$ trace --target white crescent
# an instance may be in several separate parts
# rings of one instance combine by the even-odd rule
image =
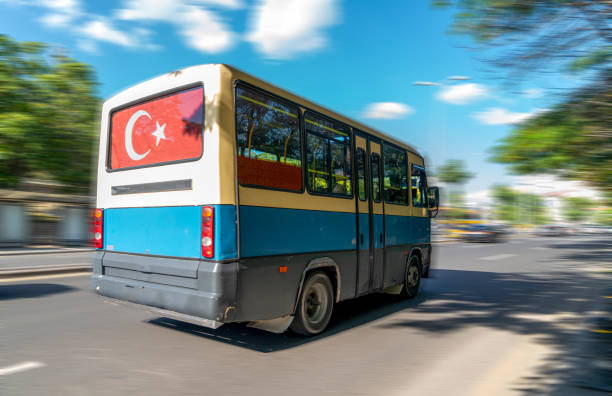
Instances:
[[[137,161],[142,159],[146,157],[150,153],[150,149],[143,154],[136,153],[133,147],[132,140],[132,130],[137,120],[143,116],[147,116],[150,120],[151,117],[146,111],[142,110],[138,110],[131,116],[126,126],[125,131],[125,148],[128,155],[131,159]]]

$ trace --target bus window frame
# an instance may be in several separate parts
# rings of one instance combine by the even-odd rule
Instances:
[[[355,149],[355,163],[357,164],[358,159],[358,155],[361,153],[363,156],[363,180],[364,198],[362,199],[360,195],[359,188],[359,176],[357,166],[355,168],[355,174],[357,191],[356,195],[359,201],[364,202],[368,202],[367,173],[367,160],[368,158],[367,151],[360,147]]]
[[[204,138],[206,106],[206,92],[203,82],[197,82],[179,86],[134,100],[113,108],[108,113],[107,141],[105,167],[107,173],[111,173],[130,170],[169,165],[198,161],[203,158],[204,152]],[[181,91],[185,91],[202,87],[202,104],[203,108],[202,115],[202,127],[201,152],[198,157],[149,164],[111,169],[112,132],[112,124],[113,114],[124,109],[157,99],[161,99],[165,97],[171,96]]]
[[[371,197],[372,195],[372,202],[379,203],[383,202],[382,197],[382,193],[381,184],[382,180],[381,173],[381,157],[380,153],[373,152],[375,153],[371,153],[369,160],[370,160],[370,184],[371,184],[370,188],[372,192]],[[374,185],[372,167],[373,162],[372,159],[377,156],[378,182],[378,200],[374,199],[373,187]]]
[[[311,133],[313,135],[338,142],[338,140],[329,137],[317,132],[306,132],[306,119],[309,114],[313,114],[317,118],[321,118],[327,121],[345,126],[349,131],[348,138],[349,136],[349,141],[346,145],[351,159],[349,163],[351,171],[351,175],[350,179],[352,184],[351,195],[326,192],[312,191],[308,184],[307,170],[304,169],[305,176],[304,177],[305,187],[309,194],[323,196],[347,199],[355,199],[355,190],[354,183],[355,175],[353,163],[354,154],[353,150],[354,132],[354,128],[347,124],[313,110],[306,108],[303,114],[304,155],[304,163],[308,166],[306,162],[307,153],[306,138],[307,133]],[[331,179],[331,173],[330,175],[330,181]]]
[[[427,177],[426,172],[424,166],[419,165],[411,162],[410,167],[410,201],[414,208],[429,208],[428,201],[428,188]],[[425,180],[424,187],[425,191],[424,191],[423,195],[426,199],[422,205],[414,205],[413,195],[412,178],[412,169],[417,169],[423,171],[422,175],[424,176]]]
[[[238,185],[243,187],[260,189],[293,193],[302,194],[306,191],[305,185],[306,181],[304,165],[305,163],[305,152],[304,148],[305,142],[305,132],[303,127],[304,119],[303,109],[299,104],[242,80],[238,79],[234,81],[232,89],[233,103],[233,115],[234,127],[235,145],[234,153],[237,164],[238,148],[238,135],[236,119],[237,115],[236,108],[236,102],[237,98],[236,93],[236,89],[244,86],[246,89],[258,92],[263,95],[267,95],[280,102],[296,107],[298,111],[298,123],[300,147],[301,172],[302,188],[298,190],[285,189],[258,185],[241,183],[238,176],[238,169],[236,164],[236,171],[235,178]]]
[[[409,173],[410,169],[410,162],[408,156],[408,150],[385,140],[382,140],[381,148],[380,153],[380,166],[382,175],[381,182],[382,186],[381,193],[381,200],[386,204],[405,206],[410,207],[411,205],[411,195],[409,194],[410,188],[409,189],[410,183]],[[385,197],[384,187],[384,170],[385,172],[384,147],[387,146],[404,153],[406,159],[405,164],[407,186],[405,196],[406,194],[406,203],[394,202],[387,201]]]

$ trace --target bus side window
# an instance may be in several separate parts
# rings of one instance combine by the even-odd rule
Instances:
[[[383,145],[384,192],[385,202],[400,204],[407,204],[407,156],[405,152],[387,145]]]
[[[376,202],[381,202],[380,195],[380,156],[376,153],[371,154],[371,174],[372,190],[372,199]]]
[[[366,152],[361,148],[357,150],[356,161],[357,161],[356,166],[358,185],[358,194],[359,200],[364,201],[367,199],[366,190],[366,183],[365,179],[366,171],[365,167],[366,157]]]
[[[425,170],[421,167],[413,164],[411,170],[411,186],[413,207],[426,207],[427,186]]]
[[[258,91],[237,86],[236,91],[236,120],[238,171],[238,179],[241,184],[293,191],[302,191],[303,187],[302,177],[301,148],[299,121],[299,110],[296,106],[290,105]]]
[[[344,196],[352,196],[351,176],[350,135],[350,128],[337,122],[307,112],[305,116],[306,147],[307,183],[309,191],[326,193]]]

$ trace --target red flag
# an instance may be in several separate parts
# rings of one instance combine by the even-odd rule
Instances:
[[[204,99],[203,87],[199,87],[182,91],[141,103],[113,112],[111,116],[111,158],[110,169],[116,169],[148,165],[183,160],[200,158],[202,151],[202,143]]]

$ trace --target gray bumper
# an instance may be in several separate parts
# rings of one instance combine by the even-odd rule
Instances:
[[[101,295],[150,307],[160,308],[174,313],[203,318],[216,322],[231,322],[235,314],[238,263],[222,263],[154,257],[110,252],[97,251],[94,259],[92,281],[94,290]]]

